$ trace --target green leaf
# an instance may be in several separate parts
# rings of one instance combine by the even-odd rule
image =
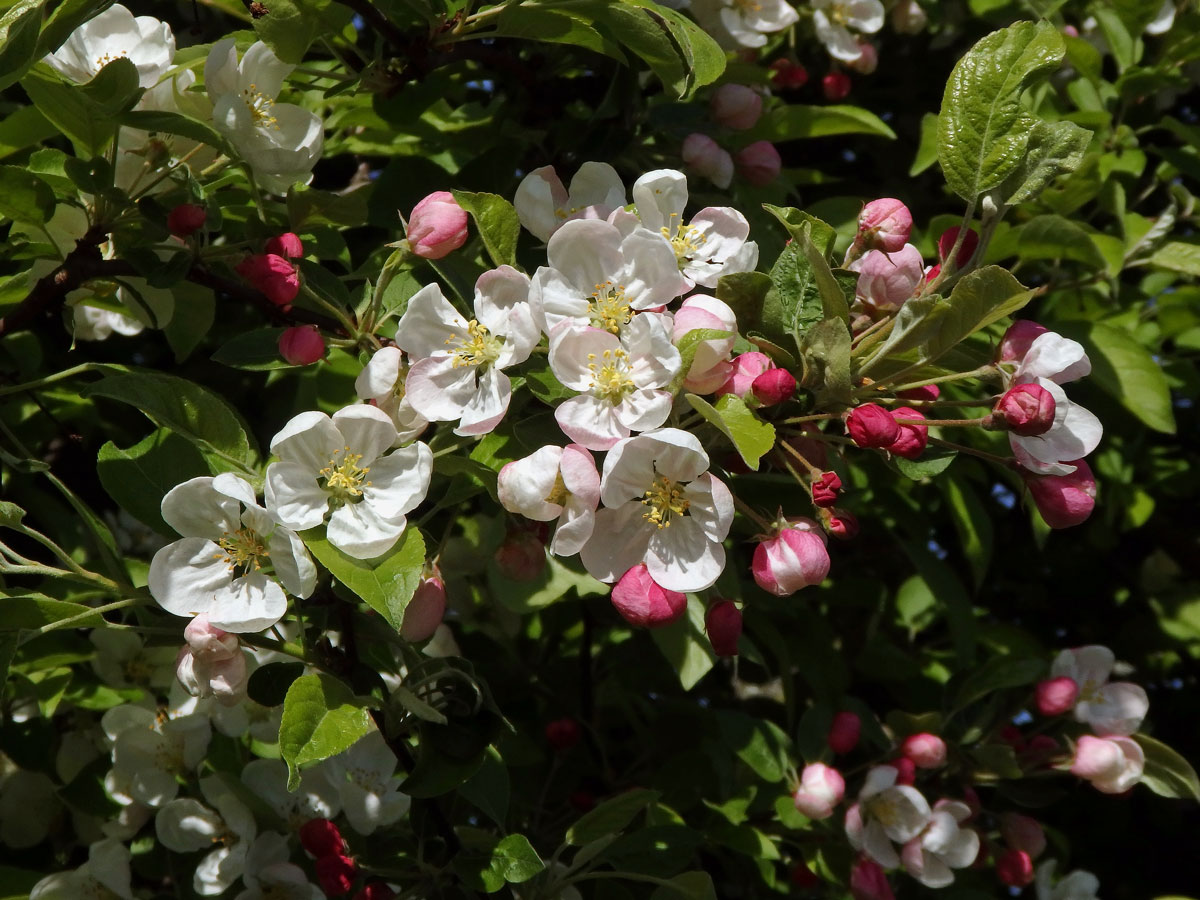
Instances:
[[[977,588],[982,586],[990,563],[993,545],[993,530],[991,517],[970,483],[957,474],[940,480],[939,484],[948,501],[949,510],[965,556],[971,568]]]
[[[49,184],[23,167],[11,166],[0,166],[0,217],[10,219],[14,221],[39,225],[49,220],[54,212],[56,203],[54,193]]]
[[[758,272],[748,272],[725,275],[718,280],[715,294],[732,309],[741,328],[745,333],[758,327],[766,294],[772,285],[769,275]]]
[[[156,110],[131,110],[121,115],[120,124],[148,132],[181,136],[215,148],[226,147],[226,142],[216,130],[206,123],[179,113]]]
[[[207,336],[215,318],[216,300],[214,290],[183,281],[170,286],[175,301],[174,310],[171,319],[163,331],[166,338],[174,353],[177,362],[183,362]]]
[[[770,273],[771,287],[762,303],[762,326],[772,340],[780,340],[785,335],[791,335],[798,348],[802,345],[805,332],[813,325],[823,319],[849,318],[845,297],[824,258],[832,248],[835,233],[831,226],[800,211],[764,205],[788,230],[793,239],[782,251]]]
[[[313,529],[303,533],[302,538],[313,555],[342,583],[381,615],[398,632],[402,624],[405,610],[418,585],[425,560],[425,545],[419,529],[410,525],[394,548],[381,558],[370,560],[361,560],[350,557],[329,543],[323,536],[323,529]]]
[[[706,872],[695,871],[682,873],[670,879],[670,886],[664,885],[656,889],[649,900],[680,900],[680,898],[689,898],[689,900],[718,900],[711,875]]]
[[[803,234],[807,234],[809,241],[817,247],[821,253],[827,256],[832,252],[837,233],[832,226],[820,219],[796,208],[775,206],[770,204],[763,204],[763,208],[772,214],[785,228],[793,239],[797,239]]]
[[[121,449],[110,441],[101,446],[97,459],[97,473],[104,489],[126,512],[163,535],[174,538],[176,533],[162,518],[160,510],[161,500],[170,489],[191,478],[211,474],[204,458],[195,447],[186,440],[167,429],[157,429],[129,449]]]
[[[0,19],[0,90],[5,90],[22,77],[37,57],[37,47],[43,8],[46,0],[18,0],[7,7]]]
[[[255,329],[239,333],[222,345],[211,357],[213,361],[235,368],[255,371],[292,368],[280,355],[278,343],[285,329],[276,327]]]
[[[1106,270],[1106,261],[1089,234],[1083,227],[1061,216],[1051,214],[1036,217],[1019,228],[1016,251],[1022,259],[1074,260],[1097,270]]]
[[[725,747],[729,748],[760,777],[767,782],[780,782],[786,777],[789,765],[788,760],[790,742],[786,734],[771,721],[754,717],[741,712],[722,710],[715,713]]]
[[[831,318],[817,323],[806,331],[801,342],[801,349],[806,365],[803,387],[813,390],[819,401],[825,404],[847,406],[853,403],[851,377],[851,336],[845,321],[839,318]]]
[[[661,795],[659,791],[635,788],[603,802],[581,817],[567,829],[566,843],[576,846],[582,846],[622,831],[648,806],[658,800]]]
[[[511,793],[511,784],[507,769],[495,748],[489,748],[487,756],[478,771],[458,788],[459,794],[483,812],[502,830],[505,826]]]
[[[774,142],[850,134],[863,134],[895,139],[897,134],[873,112],[855,106],[843,105],[814,106],[799,104],[788,104],[777,107],[766,113],[750,133],[754,139]]]
[[[1133,736],[1145,754],[1145,766],[1141,781],[1153,792],[1164,797],[1200,801],[1200,780],[1189,762],[1169,746],[1149,736],[1140,733]]]
[[[914,177],[927,169],[937,161],[937,150],[938,116],[933,113],[925,113],[921,119],[919,144],[913,162],[908,171],[909,177]]]
[[[37,629],[63,620],[81,617],[72,627],[85,628],[103,627],[104,622],[100,614],[92,612],[90,607],[76,603],[53,599],[40,594],[23,594],[15,596],[0,596],[0,631],[24,629]]]
[[[22,81],[22,85],[32,101],[49,121],[75,143],[82,156],[89,157],[101,152],[115,135],[121,114],[131,109],[143,93],[135,65],[128,59],[122,57],[109,62],[91,81],[83,85],[68,84],[38,68],[32,69]]]
[[[668,626],[651,630],[652,637],[661,652],[678,674],[681,686],[686,691],[691,690],[713,667],[716,658],[705,632],[705,602],[694,594],[687,596],[686,616]]]
[[[675,394],[682,386],[694,363],[696,355],[701,345],[706,341],[721,341],[735,337],[734,333],[722,330],[712,329],[695,329],[684,334],[677,345],[681,358],[681,367],[668,388]]]
[[[443,725],[448,723],[447,717],[403,685],[398,685],[392,692],[392,698],[414,716],[425,721]]]
[[[83,388],[79,393],[86,398],[104,397],[128,404],[138,409],[158,426],[166,428],[187,439],[222,470],[251,471],[257,457],[248,436],[232,407],[222,398],[203,387],[182,378],[155,372],[131,372],[107,375],[99,381]]]
[[[750,468],[757,471],[759,460],[775,445],[775,426],[761,420],[746,404],[744,400],[732,394],[723,395],[714,407],[701,397],[690,393],[685,395],[688,403],[708,421],[715,426],[730,439],[739,454]]]
[[[507,883],[519,884],[529,880],[545,869],[545,865],[526,837],[520,834],[512,834],[500,840],[492,854],[492,865]]]
[[[1035,121],[1020,105],[1021,94],[1037,77],[1055,69],[1065,54],[1064,42],[1054,25],[1045,21],[1037,23],[1020,22],[982,38],[955,66],[945,88],[938,124],[938,157],[950,188],[969,202],[1000,184],[1022,161]]]
[[[947,469],[957,457],[957,451],[935,447],[926,450],[919,459],[912,460],[898,456],[893,456],[892,463],[897,470],[907,478],[916,481],[937,476]]]
[[[1151,265],[1163,269],[1193,276],[1200,277],[1200,244],[1180,241],[1169,241],[1154,252],[1149,261]]]
[[[271,0],[267,5],[270,12],[254,19],[254,27],[261,40],[285,63],[298,64],[302,62],[308,48],[318,36],[337,32],[351,21],[352,10],[327,0]]]
[[[537,577],[529,581],[516,581],[501,574],[497,563],[492,558],[487,562],[489,594],[508,610],[523,615],[548,606],[567,596],[573,589],[579,597],[606,594],[610,588],[584,572],[575,571],[551,556]]]
[[[8,501],[0,501],[0,526],[7,527],[14,527],[20,523],[26,514],[22,508],[15,504]]]
[[[1013,206],[1027,201],[1039,195],[1059,175],[1071,172],[1079,167],[1093,136],[1091,131],[1066,120],[1053,123],[1037,121],[1030,135],[1026,154],[1000,187],[999,194],[1006,205]]]
[[[279,735],[280,753],[289,767],[288,790],[293,791],[299,786],[301,766],[329,758],[348,749],[375,728],[365,706],[344,683],[327,674],[301,675],[289,688],[285,697]]]
[[[584,11],[567,8],[552,8],[511,3],[504,6],[503,10],[495,19],[495,30],[488,32],[489,36],[508,37],[578,46],[610,57],[626,65],[628,60],[617,43],[599,32]]]
[[[990,660],[982,666],[968,672],[959,687],[955,702],[955,709],[962,709],[983,698],[992,692],[1026,686],[1035,682],[1045,674],[1047,667],[1045,660],[1007,657],[998,657]]]
[[[284,703],[288,690],[292,684],[304,674],[305,665],[300,662],[275,662],[258,667],[250,676],[247,685],[247,693],[251,700],[267,708],[271,708]]]
[[[520,222],[515,209],[506,199],[495,194],[470,192],[455,190],[452,193],[456,202],[474,218],[486,250],[496,266],[508,265],[515,266],[517,241],[520,233]]]

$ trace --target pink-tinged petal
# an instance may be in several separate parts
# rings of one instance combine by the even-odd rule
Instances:
[[[1014,377],[1016,383],[1030,382],[1042,378],[1048,379],[1058,384],[1065,384],[1088,375],[1091,370],[1091,365],[1082,344],[1053,332],[1044,332],[1033,340],[1018,367]]]
[[[369,466],[395,442],[396,432],[394,424],[386,413],[371,405],[361,404],[343,408],[333,415],[332,420],[344,438],[343,447],[338,449],[350,448],[347,452],[361,455],[359,466]]]
[[[436,284],[430,284],[420,290],[410,298],[409,304],[397,327],[396,344],[414,360],[420,360],[446,351],[446,341],[452,332],[465,333],[468,323],[448,301]]]
[[[345,505],[335,510],[330,517],[326,532],[326,539],[333,545],[355,559],[371,559],[381,555],[393,547],[405,529],[406,521],[403,516],[393,519],[382,519],[366,501]]]
[[[562,402],[555,410],[555,419],[564,433],[573,441],[590,450],[601,451],[612,449],[621,439],[629,436],[630,430],[622,424],[613,405],[608,401],[589,394],[582,394]]]
[[[600,498],[600,478],[593,455],[584,447],[578,444],[570,444],[563,448],[560,466],[564,483],[570,493],[594,509],[598,505]]]
[[[610,280],[622,265],[621,236],[615,227],[599,220],[578,220],[565,223],[548,241],[547,256],[550,267],[559,271],[569,283],[586,297],[595,289],[595,285]]]
[[[1094,737],[1090,735],[1084,735],[1079,738],[1070,771],[1079,777],[1091,780],[1111,780],[1117,778],[1125,767],[1125,758],[1121,748],[1114,739]]]
[[[278,622],[287,611],[287,599],[281,587],[275,582],[262,573],[253,573],[235,580],[216,592],[207,611],[212,625],[234,633],[249,633],[262,631]]]
[[[627,432],[621,437],[625,437],[629,431],[636,432],[647,431],[661,426],[669,416],[673,403],[673,397],[669,391],[647,390],[638,390],[627,394],[621,402],[613,407],[613,414]]]
[[[265,491],[267,508],[281,524],[298,531],[314,527],[323,522],[328,508],[329,496],[319,484],[316,470],[297,462],[277,462],[268,466],[265,478]]]
[[[629,502],[615,509],[602,509],[597,512],[593,537],[580,549],[580,558],[585,568],[592,577],[607,583],[614,583],[631,568],[642,562],[646,554],[651,530],[643,517],[646,508],[639,502]]]
[[[844,821],[844,828],[848,841],[855,850],[862,850],[865,828],[860,804],[856,803],[847,808]]]
[[[568,203],[568,193],[552,165],[532,170],[522,181],[514,194],[514,205],[522,225],[542,241],[547,241],[561,222],[555,210],[565,209]]]
[[[328,415],[318,411],[306,411],[292,418],[273,438],[270,447],[271,451],[283,461],[298,463],[314,474],[328,464],[334,452],[343,449],[344,439]]]
[[[480,435],[489,433],[496,427],[506,414],[511,397],[511,381],[507,375],[492,367],[487,367],[479,377],[477,390],[463,410],[459,426],[453,430],[458,435]]]
[[[406,382],[406,398],[419,415],[430,421],[453,421],[459,419],[477,391],[476,382],[477,368],[472,366],[455,365],[456,357],[431,357],[417,361],[410,370]]]

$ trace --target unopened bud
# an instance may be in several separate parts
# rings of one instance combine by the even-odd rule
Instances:
[[[846,420],[847,434],[856,445],[863,448],[881,448],[888,447],[896,441],[900,432],[899,426],[887,410],[876,404],[864,404],[851,411]]]
[[[1035,689],[1035,703],[1039,713],[1045,716],[1058,716],[1070,711],[1074,708],[1080,692],[1080,688],[1076,681],[1069,677],[1062,676],[1040,681]]]
[[[979,244],[979,236],[972,228],[967,230],[955,259],[955,268],[961,268],[969,262]],[[961,229],[960,226],[953,226],[942,234],[938,242],[939,261],[944,265],[957,240]]]
[[[732,394],[744,398],[750,393],[756,379],[771,368],[772,362],[766,354],[755,351],[750,351],[739,355],[732,360],[732,368],[726,380],[715,392],[717,396]]]
[[[404,612],[400,630],[401,637],[412,642],[420,642],[431,638],[443,619],[446,607],[446,593],[444,583],[440,577],[434,575],[422,578]]]
[[[577,745],[581,738],[581,730],[577,721],[569,716],[549,722],[545,728],[545,738],[553,750],[560,753],[568,751]]]
[[[904,757],[910,760],[919,768],[928,769],[938,768],[945,764],[947,753],[946,745],[942,738],[927,732],[908,736],[902,743],[900,750]]]
[[[803,65],[785,58],[781,58],[772,62],[769,67],[772,81],[778,88],[785,90],[797,89],[803,87],[807,82],[809,77],[806,69]]]
[[[542,523],[536,523],[535,528],[512,528],[494,554],[494,558],[502,575],[515,581],[532,581],[540,576],[547,563],[545,540],[541,533],[542,529],[536,527]]]
[[[840,477],[831,471],[821,473],[811,484],[812,499],[815,506],[824,508],[831,507],[836,503],[842,484]]]
[[[835,807],[843,800],[845,786],[843,777],[836,769],[821,763],[806,765],[801,775],[801,783],[792,796],[796,809],[809,818],[815,820],[825,819],[832,815]]]
[[[846,73],[839,71],[828,73],[822,80],[822,91],[826,99],[831,102],[838,102],[846,98],[851,91],[852,81]]]
[[[326,349],[325,341],[316,327],[312,325],[302,325],[286,328],[280,336],[278,343],[280,354],[289,364],[300,366],[313,364],[324,358]]]
[[[904,244],[899,250],[888,253],[878,250],[872,250],[862,256],[856,264],[859,275],[856,287],[856,295],[868,310],[878,313],[895,311],[914,295],[924,276],[924,262],[917,248],[910,244]]]
[[[940,388],[936,385],[926,385],[898,392],[896,396],[902,399],[914,401],[932,401],[937,400],[940,395]]]
[[[303,849],[317,859],[329,856],[340,856],[346,852],[346,844],[338,828],[332,821],[322,818],[308,820],[299,830],[299,838]]]
[[[753,127],[758,121],[762,113],[763,101],[759,93],[744,85],[731,83],[723,85],[715,91],[710,102],[710,114],[713,121],[720,125],[736,130],[745,130]]]
[[[265,296],[272,303],[283,308],[288,308],[299,292],[300,286],[299,276],[293,264],[279,255],[267,253],[250,256],[236,266],[235,271],[249,282]]]
[[[828,745],[835,755],[843,755],[849,753],[857,746],[861,732],[861,721],[858,715],[849,711],[835,713],[828,736]]]
[[[719,657],[730,657],[738,655],[738,644],[743,628],[742,613],[734,602],[726,600],[719,600],[708,609],[705,620],[706,630],[714,651]]]
[[[1044,830],[1038,821],[1028,816],[1012,812],[1002,815],[1000,827],[1003,838],[1011,849],[1025,852],[1031,859],[1035,859],[1045,850],[1047,843]]]
[[[354,900],[394,900],[396,894],[385,882],[375,881],[370,883],[354,895]]]
[[[1075,471],[1067,475],[1054,475],[1040,476],[1024,473],[1024,480],[1041,516],[1048,526],[1055,529],[1070,527],[1080,524],[1089,517],[1095,505],[1096,483],[1091,469],[1084,460],[1075,460],[1069,464],[1076,466]]]
[[[1032,860],[1029,854],[1021,850],[1008,850],[996,857],[996,872],[1000,881],[1009,887],[1022,888],[1032,883],[1034,876]]]
[[[627,571],[613,587],[611,598],[613,605],[626,621],[633,625],[653,628],[667,625],[677,620],[686,611],[687,601],[684,594],[666,589],[656,583],[650,575],[645,564],[638,564]]]
[[[723,189],[728,188],[732,180],[734,165],[732,157],[711,138],[701,133],[692,133],[684,139],[681,150],[683,163],[698,174],[706,178],[719,188]]]
[[[925,450],[928,439],[928,426],[921,424],[914,424],[910,422],[897,422],[899,431],[896,439],[884,449],[894,454],[910,460],[919,457]],[[893,419],[909,419],[924,420],[925,416],[912,408],[901,407],[892,411]]]
[[[206,212],[203,206],[187,203],[178,205],[169,212],[167,219],[167,225],[170,232],[177,237],[186,238],[202,228],[206,220]]]
[[[853,900],[894,900],[894,895],[886,874],[881,865],[863,855],[854,863],[850,876],[850,890]]]
[[[782,162],[779,152],[771,142],[764,140],[750,144],[736,153],[733,158],[736,169],[745,181],[754,186],[767,186],[776,180],[781,172]]]
[[[301,258],[304,254],[303,245],[300,239],[295,233],[287,232],[272,238],[268,240],[265,246],[265,251],[289,259]]]
[[[462,247],[468,237],[468,213],[458,205],[450,191],[437,191],[423,198],[413,209],[408,222],[407,239],[412,252],[423,258],[437,260]]]
[[[773,536],[759,543],[754,552],[752,560],[752,573],[757,584],[764,590],[776,596],[788,596],[805,587],[821,583],[828,575],[830,563],[824,534],[812,520],[804,518],[792,519]]]
[[[795,392],[797,385],[796,379],[788,370],[781,368],[773,368],[757,376],[752,383],[752,392],[762,407],[772,406],[783,402],[791,398]]]
[[[329,897],[338,897],[347,894],[353,885],[358,873],[357,865],[352,858],[342,855],[329,855],[317,859],[314,865],[317,881],[323,892]]]
[[[916,765],[912,760],[907,757],[900,757],[883,764],[893,768],[897,771],[896,784],[912,786],[915,782],[915,777]]]
[[[895,198],[879,198],[865,205],[859,216],[857,240],[867,249],[875,249],[890,253],[900,251],[909,241],[913,222],[911,213],[905,204]]]
[[[1044,434],[1054,426],[1056,405],[1053,395],[1043,387],[1035,383],[1023,383],[1013,387],[1000,398],[993,411],[994,417],[1004,424],[1012,433],[1022,436],[1034,436]]]
[[[850,540],[857,536],[860,530],[860,523],[853,514],[845,510],[834,508],[831,512],[828,522],[829,533],[840,540]]]

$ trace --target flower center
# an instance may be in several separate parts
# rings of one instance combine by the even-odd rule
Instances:
[[[335,451],[327,466],[319,470],[318,476],[325,478],[325,490],[334,496],[335,500],[341,503],[351,502],[361,498],[364,486],[370,486],[371,482],[365,479],[371,467],[361,467],[357,464],[363,459],[362,454],[351,453],[348,445],[341,450]]]
[[[555,216],[560,220],[565,221],[582,210],[582,207],[572,207],[568,209],[560,208],[556,208],[554,212]]]
[[[548,495],[544,498],[544,502],[564,507],[570,495],[560,470],[560,472],[556,474],[555,481]]]
[[[255,127],[278,128],[277,118],[272,114],[274,104],[273,100],[257,90],[256,84],[251,84],[248,88],[244,88],[241,92],[242,99],[248,109]]]
[[[677,263],[681,266],[696,255],[699,251],[698,230],[695,226],[679,224],[673,235],[669,226],[664,226],[660,229],[663,236],[669,240],[676,255]]]
[[[732,0],[732,5],[737,9],[744,14],[760,12],[762,8],[761,4],[753,0]]]
[[[245,571],[262,569],[260,560],[268,556],[268,550],[261,536],[247,526],[232,532],[225,532],[217,543],[225,553],[214,556],[225,562],[232,573],[240,569]]]
[[[126,680],[133,684],[142,685],[148,685],[153,669],[151,665],[142,654],[138,655],[126,660],[122,664],[122,673]]]
[[[645,493],[642,503],[650,508],[642,517],[659,528],[669,527],[673,516],[682,516],[686,514],[691,502],[685,498],[683,486],[665,476],[659,476]]]
[[[125,50],[121,50],[115,54],[109,53],[105,53],[98,56],[95,61],[95,71],[98,72],[111,62],[119,58],[127,58],[129,53]]]
[[[617,335],[623,326],[629,323],[633,315],[631,308],[625,297],[625,285],[614,286],[610,280],[596,285],[589,301],[589,317],[591,326],[605,330]]]
[[[876,819],[886,828],[891,827],[899,823],[901,818],[899,804],[895,802],[892,797],[888,796],[889,792],[885,791],[863,802],[868,814]]]
[[[473,319],[468,322],[468,332],[466,336],[461,336],[456,333],[451,335],[445,343],[450,346],[457,341],[459,345],[454,352],[455,359],[452,365],[456,368],[463,366],[480,366],[492,363],[499,357],[503,341],[502,337],[491,335],[487,327]]]
[[[615,404],[621,401],[635,386],[630,374],[630,369],[627,352],[620,348],[613,350],[604,350],[598,362],[596,354],[588,353],[588,368],[592,374],[592,390],[598,397],[606,399]]]

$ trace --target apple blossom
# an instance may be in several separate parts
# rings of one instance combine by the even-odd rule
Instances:
[[[738,643],[743,629],[742,612],[734,602],[726,600],[718,600],[708,608],[705,618],[705,628],[715,655],[722,657],[738,656]]]
[[[193,478],[171,489],[162,499],[161,512],[164,520],[184,537],[158,551],[151,561],[147,587],[161,606],[173,615],[192,617],[204,613],[213,626],[232,632],[255,632],[270,627],[282,617],[287,607],[286,591],[299,598],[307,598],[315,588],[317,571],[301,540],[289,527],[277,524],[265,508],[259,506],[248,482],[227,472],[217,476]],[[274,578],[263,572],[264,563],[273,567]]]
[[[736,316],[729,306],[717,298],[699,294],[686,298],[673,316],[672,340],[677,346],[682,345],[686,336],[695,331],[719,332],[726,336],[707,337],[694,343],[694,355],[683,384],[687,390],[700,394],[715,393],[729,378],[733,368],[729,356],[736,340],[737,328]]]
[[[855,861],[850,874],[849,887],[853,900],[894,900],[894,895],[886,874],[880,865],[866,856],[862,856]]]
[[[834,715],[828,737],[828,745],[835,754],[842,755],[849,753],[857,746],[861,732],[861,719],[857,714],[849,711],[841,711]]]
[[[947,886],[955,880],[951,869],[969,867],[978,856],[980,844],[979,835],[972,829],[959,826],[971,816],[970,808],[962,802],[943,799],[934,804],[929,821],[921,833],[907,842],[901,852],[901,861],[906,871],[927,887],[938,888]]]
[[[193,891],[202,896],[214,896],[225,892],[245,871],[247,852],[257,832],[257,825],[253,814],[236,796],[219,776],[211,775],[200,779],[201,791],[209,806],[190,798],[172,800],[159,810],[155,819],[155,830],[159,842],[168,849],[180,853],[193,853],[204,850],[212,850],[197,864],[192,881]]]
[[[183,630],[186,643],[179,651],[177,663],[177,678],[192,696],[203,697],[213,696],[225,704],[236,703],[245,692],[248,676],[247,662],[237,637],[211,625],[206,615],[200,614]]]
[[[1127,736],[1136,732],[1148,711],[1149,701],[1146,692],[1141,686],[1126,682],[1109,682],[1115,663],[1115,654],[1108,648],[1097,644],[1060,651],[1051,667],[1051,678],[1068,678],[1078,685],[1078,694],[1074,707],[1075,718],[1090,725],[1095,733],[1102,736],[1116,735]]]
[[[614,211],[626,206],[626,190],[619,176],[611,166],[605,163],[589,161],[582,164],[572,180],[569,191],[562,183],[552,166],[536,169],[526,175],[516,190],[514,204],[521,224],[539,239],[546,241],[566,222],[580,218],[605,219]]]
[[[325,341],[316,327],[312,325],[301,325],[287,328],[280,336],[278,343],[280,354],[289,364],[302,366],[314,364],[324,358],[326,350]]]
[[[1126,792],[1141,780],[1145,761],[1144,753],[1140,745],[1131,738],[1122,736],[1098,737],[1084,735],[1079,738],[1070,769],[1071,773],[1087,780],[1103,793],[1117,794]]]
[[[852,79],[843,71],[832,71],[823,77],[821,83],[823,96],[831,102],[836,103],[846,98],[852,89]]]
[[[926,447],[928,439],[928,427],[923,424],[897,421],[898,431],[897,438],[884,448],[895,455],[910,459],[915,459],[923,453]],[[890,411],[894,420],[924,420],[925,416],[916,410],[909,407],[899,407]]]
[[[762,113],[763,101],[760,93],[745,85],[733,83],[727,83],[718,88],[711,97],[709,108],[712,120],[717,124],[739,131],[751,128],[757,123]]]
[[[678,619],[685,613],[687,602],[683,593],[665,588],[654,580],[644,563],[639,563],[631,568],[618,579],[612,590],[611,601],[622,617],[632,625],[652,628],[667,625]]]
[[[894,312],[913,295],[923,276],[923,261],[917,248],[910,244],[905,244],[900,250],[890,253],[872,249],[854,262],[853,267],[859,274],[856,290],[857,296],[867,309],[875,313]]]
[[[45,62],[67,79],[77,84],[89,83],[109,62],[121,58],[128,58],[136,66],[140,88],[151,88],[160,80],[172,63],[175,51],[175,40],[169,24],[149,16],[134,16],[124,5],[114,4],[75,29],[59,49],[44,58]]]
[[[592,535],[595,522],[595,511],[600,499],[600,479],[593,457],[586,447],[579,444],[570,444],[565,447],[545,446],[529,456],[505,465],[499,473],[497,487],[500,503],[507,510],[537,521],[557,521],[558,525],[549,546],[551,553],[562,557],[576,554]]]
[[[422,577],[411,599],[405,608],[400,630],[401,637],[412,642],[421,642],[430,639],[441,624],[445,613],[446,605],[446,593],[444,583],[438,574]]]
[[[1037,475],[1027,472],[1023,474],[1024,481],[1043,519],[1049,527],[1057,529],[1079,525],[1089,517],[1095,505],[1096,483],[1090,468],[1085,460],[1079,459],[1068,462],[1075,470],[1067,475]]]
[[[735,49],[739,47],[763,47],[766,43],[768,34],[784,30],[797,22],[799,17],[795,9],[783,0],[760,0],[752,4],[731,0],[692,0],[691,9],[699,22],[725,49]]]
[[[1143,30],[1145,34],[1156,36],[1167,34],[1172,28],[1175,22],[1176,12],[1176,5],[1175,0],[1163,0],[1153,19]]]
[[[938,768],[945,764],[947,753],[946,745],[942,738],[926,732],[906,736],[900,747],[900,751],[904,757],[909,758],[918,768],[929,769]]]
[[[834,809],[843,799],[845,786],[843,777],[836,769],[820,763],[806,765],[800,776],[800,785],[793,794],[793,801],[797,810],[810,819],[817,820],[828,818],[833,814]]]
[[[780,524],[774,534],[757,545],[753,554],[752,571],[756,583],[764,590],[777,596],[788,596],[803,588],[821,583],[828,575],[830,564],[824,532],[811,519],[797,517]]]
[[[867,249],[874,249],[889,253],[898,252],[906,246],[910,238],[912,226],[912,216],[906,205],[894,198],[880,198],[866,204],[859,215],[857,232],[855,242]]]
[[[78,340],[98,341],[105,340],[115,333],[124,336],[132,336],[141,333],[145,326],[138,320],[122,313],[78,302],[71,305],[72,311],[72,329],[73,337]]]
[[[735,168],[745,181],[752,185],[761,187],[769,185],[778,178],[782,168],[782,160],[778,151],[770,141],[762,140],[750,144],[735,153],[733,157]]]
[[[407,240],[413,253],[420,257],[433,260],[441,259],[464,244],[468,235],[468,216],[449,191],[439,191],[430,194],[417,203],[410,215],[407,232]]]
[[[143,638],[136,633],[122,630],[97,628],[87,637],[96,650],[91,662],[92,669],[108,685],[115,688],[143,687],[164,688],[170,685],[175,669],[175,654],[169,647],[146,647]]]
[[[393,824],[407,813],[411,802],[409,797],[398,790],[399,782],[395,777],[397,758],[379,731],[372,731],[357,741],[347,750],[331,758],[327,763],[330,777],[339,791],[342,811],[351,827],[361,835],[372,835],[377,828]]]
[[[932,819],[932,812],[928,803],[917,789],[909,785],[897,784],[898,771],[889,765],[871,767],[855,804],[846,811],[845,830],[851,845],[885,868],[900,866],[901,860],[892,842],[906,844],[921,834]],[[951,823],[957,825],[951,815]]]
[[[1055,884],[1053,879],[1057,861],[1050,858],[1038,866],[1035,877],[1036,900],[1098,900],[1099,880],[1091,873],[1080,870],[1073,871]]]
[[[331,544],[358,560],[376,557],[392,548],[404,532],[407,514],[425,498],[432,470],[432,452],[420,441],[387,454],[396,437],[395,428],[386,413],[368,404],[342,408],[331,417],[320,411],[303,412],[291,419],[272,439],[271,450],[280,460],[267,466],[265,495],[268,509],[286,527],[301,530],[317,527],[328,519],[326,537]]]
[[[280,759],[254,759],[245,765],[240,780],[270,807],[284,822],[289,830],[298,831],[313,818],[331,819],[341,811],[341,798],[335,772],[328,763],[306,768],[301,773],[299,786],[294,792],[287,789],[288,773],[286,764]]]
[[[243,876],[247,889],[236,896],[233,900],[324,900],[325,894],[320,888],[310,882],[303,869],[284,860],[265,865],[256,865],[253,860],[254,847],[252,846],[247,862],[246,870]]]
[[[732,180],[734,165],[732,157],[728,151],[718,145],[712,138],[700,133],[693,133],[684,138],[680,152],[681,157],[686,166],[707,179],[722,190],[728,188]]]
[[[389,346],[377,350],[355,380],[355,390],[358,397],[374,405],[389,416],[397,431],[397,443],[403,444],[416,439],[428,426],[429,422],[413,408],[407,396],[406,380],[409,369],[405,364],[403,352],[398,348]]]
[[[851,411],[846,419],[846,430],[848,435],[857,446],[864,448],[886,448],[896,442],[900,435],[900,428],[889,411],[876,404],[863,404]]]
[[[130,853],[127,847],[118,840],[107,838],[91,844],[88,849],[88,860],[74,871],[52,874],[38,881],[29,892],[29,900],[78,900],[91,897],[105,898],[114,897],[124,900],[133,900],[130,866]]]
[[[197,769],[205,759],[211,737],[211,725],[205,715],[191,714],[168,717],[160,721],[153,710],[129,706],[110,709],[103,717],[104,728],[112,735],[113,784],[121,786],[124,797],[150,807],[159,807],[175,798],[179,789],[179,777]]]
[[[1054,716],[1061,715],[1073,709],[1079,696],[1080,688],[1077,682],[1072,678],[1065,676],[1057,676],[1039,682],[1035,689],[1035,704],[1039,713],[1045,716]]]
[[[204,226],[207,216],[204,207],[189,203],[183,203],[172,208],[167,217],[167,228],[176,237],[185,238],[193,234]]]
[[[884,8],[880,0],[810,0],[814,10],[813,22],[818,38],[832,57],[843,62],[851,62],[860,58],[862,51],[857,38],[849,29],[866,34],[875,33],[883,27],[885,13]]]

